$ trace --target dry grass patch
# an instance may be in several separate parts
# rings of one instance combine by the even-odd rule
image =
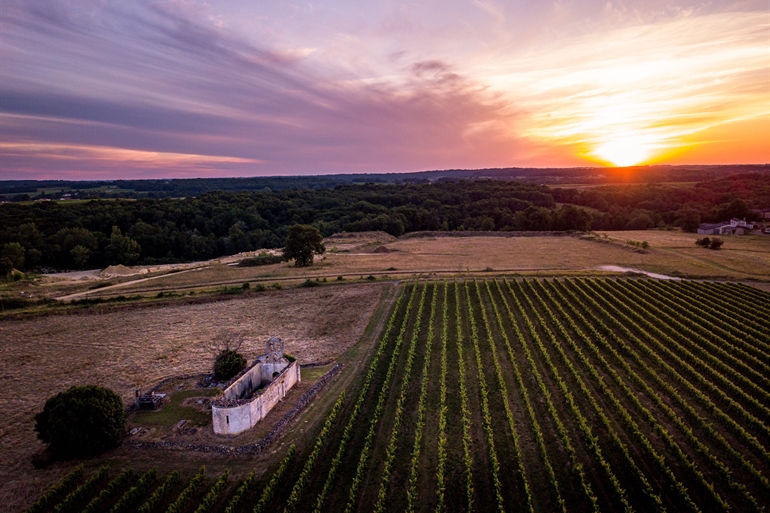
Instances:
[[[285,341],[285,351],[298,357],[302,363],[323,362],[336,358],[356,343],[361,337],[382,293],[383,285],[375,283],[266,292],[258,295],[207,304],[170,306],[111,312],[99,315],[58,315],[29,320],[4,322],[0,327],[0,384],[4,392],[0,400],[0,464],[0,497],[5,505],[22,504],[29,493],[40,494],[28,486],[35,478],[30,460],[33,453],[43,447],[34,434],[34,414],[41,410],[47,397],[76,384],[96,384],[110,387],[119,393],[127,403],[132,400],[135,387],[148,388],[166,377],[209,372],[214,355],[209,342],[222,331],[242,333],[249,339],[241,348],[249,360],[264,352],[264,342],[270,336],[279,336]]]

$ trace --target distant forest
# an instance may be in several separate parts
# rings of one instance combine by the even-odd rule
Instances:
[[[747,173],[703,182],[685,187],[652,184],[572,188],[554,188],[539,184],[492,180],[445,180],[428,183],[391,184],[387,183],[341,184],[330,187],[231,192],[227,191],[209,192],[181,199],[124,199],[76,201],[41,201],[0,204],[0,244],[3,256],[19,269],[51,268],[70,269],[102,267],[112,264],[152,264],[202,260],[235,253],[282,246],[290,225],[307,224],[317,227],[325,237],[336,232],[381,230],[397,236],[407,232],[427,230],[534,231],[567,230],[632,230],[674,226],[694,231],[700,222],[755,217],[752,208],[770,208],[770,176],[762,173]]]
[[[620,168],[496,168],[465,170],[456,169],[402,173],[346,174],[311,176],[284,176],[237,178],[196,178],[84,181],[49,180],[0,180],[0,201],[26,201],[44,198],[59,199],[65,193],[72,199],[121,198],[135,199],[144,198],[178,198],[196,196],[209,192],[231,191],[236,192],[252,191],[267,192],[285,190],[334,188],[340,185],[373,183],[382,184],[424,184],[432,182],[487,179],[524,181],[541,184],[586,184],[696,182],[721,178],[734,174],[759,173],[770,175],[770,165],[658,166]]]

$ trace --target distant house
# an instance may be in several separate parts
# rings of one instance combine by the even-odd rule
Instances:
[[[753,212],[757,214],[761,215],[762,219],[770,219],[770,208],[766,208],[762,209],[752,209]]]
[[[702,223],[697,230],[698,234],[711,235],[743,235],[749,232],[755,228],[755,224],[734,218],[728,222],[712,223]]]

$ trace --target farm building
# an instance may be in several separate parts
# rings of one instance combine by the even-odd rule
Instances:
[[[756,227],[753,223],[734,218],[728,222],[712,223],[702,223],[697,230],[698,234],[713,235],[743,235],[748,233]]]

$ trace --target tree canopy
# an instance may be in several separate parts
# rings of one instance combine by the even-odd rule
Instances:
[[[126,417],[124,406],[120,396],[110,389],[100,386],[88,385],[86,386],[75,386],[48,399],[42,412],[38,413],[35,418],[36,422],[35,429],[40,440],[47,444],[50,452],[59,458],[67,458],[91,456],[117,446],[121,443]]]
[[[214,192],[178,199],[55,201],[0,204],[0,258],[21,270],[45,267],[60,269],[95,268],[119,263],[152,265],[209,259],[247,251],[283,247],[292,224],[313,225],[324,237],[336,233],[380,230],[396,236],[415,231],[444,231],[629,230],[671,225],[694,231],[700,222],[715,222],[757,215],[750,209],[770,207],[770,176],[756,173],[738,175],[688,186],[650,184],[592,187],[578,189],[549,187],[531,183],[489,180],[449,181],[415,184],[339,184],[335,188],[264,190],[260,192]]]
[[[325,253],[325,247],[323,243],[323,238],[319,230],[312,226],[298,224],[290,227],[283,253],[284,259],[289,260],[294,259],[296,267],[309,266],[313,264],[314,255]]]

